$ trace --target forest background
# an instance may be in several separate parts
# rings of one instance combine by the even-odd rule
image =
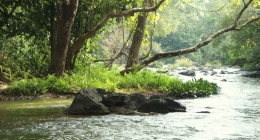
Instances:
[[[96,75],[113,70],[117,70],[123,75],[129,72],[139,71],[145,66],[153,66],[159,68],[166,64],[170,65],[173,69],[178,66],[192,66],[193,62],[206,66],[238,65],[251,70],[256,69],[260,66],[259,19],[259,8],[260,2],[256,0],[217,0],[213,1],[207,0],[117,0],[106,1],[98,0],[93,1],[79,0],[44,0],[37,2],[26,0],[6,0],[0,4],[0,34],[0,63],[1,73],[5,73],[5,76],[12,81],[17,81],[21,83],[21,79],[35,79],[33,80],[25,80],[27,84],[36,83],[41,78],[51,79],[60,84],[59,90],[55,87],[56,92],[61,92],[67,88],[69,92],[77,87],[76,89],[86,87],[99,87],[114,91],[120,87],[119,82],[123,85],[121,80],[113,81],[114,74],[108,73],[112,77],[100,76],[94,80],[89,80]],[[146,87],[135,81],[132,86],[139,89]],[[214,36],[217,32],[230,27],[226,32]],[[175,52],[179,50],[185,52],[171,55],[167,52]],[[204,46],[191,50],[188,49],[199,44]],[[160,89],[164,88],[157,81],[157,86],[151,86]],[[40,90],[42,92],[50,91],[50,86]],[[20,92],[21,88],[18,93],[35,92],[39,92],[36,90]],[[73,86],[71,82],[76,80],[77,86]],[[102,81],[100,77],[106,77]],[[93,83],[98,79],[101,81]],[[131,55],[138,54],[138,56]],[[72,79],[65,79],[69,77]]]

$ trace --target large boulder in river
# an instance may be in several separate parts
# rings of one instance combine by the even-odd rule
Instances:
[[[157,113],[180,112],[185,112],[186,107],[177,102],[170,98],[163,95],[154,95],[147,99],[143,94],[139,93],[135,93],[129,95],[121,93],[107,93],[105,90],[101,89],[88,88],[80,91],[75,97],[70,107],[65,113],[71,114],[84,115],[96,115],[114,113],[124,115],[146,115],[152,113]]]
[[[93,115],[108,114],[110,113],[109,109],[101,103],[102,99],[102,97],[95,88],[88,88],[80,91],[79,92],[75,97],[71,105],[67,111],[65,112],[69,114],[84,115]]]

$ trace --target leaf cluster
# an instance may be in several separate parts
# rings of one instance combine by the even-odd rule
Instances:
[[[183,83],[175,83],[171,84],[168,88],[168,95],[172,96],[176,98],[188,98],[205,97],[211,95],[216,94],[219,92],[219,88],[216,83],[209,82],[200,78],[200,79],[196,80],[195,78],[190,81]]]

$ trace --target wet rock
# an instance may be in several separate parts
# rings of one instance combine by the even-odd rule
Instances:
[[[198,111],[200,112],[195,112],[198,113],[211,113],[208,111]]]
[[[211,74],[212,77],[214,75],[218,73],[216,71],[212,71]]]
[[[153,112],[158,113],[167,113],[169,112],[168,108],[167,103],[165,100],[161,99],[153,99],[155,100],[151,100],[139,106],[141,107],[138,108],[138,112],[147,113]]]
[[[178,102],[177,102],[171,98],[167,97],[163,95],[154,95],[149,98],[150,100],[159,99],[165,100],[167,103],[169,112],[186,112],[186,107],[180,103]]]
[[[234,72],[227,72],[227,74],[234,74]]]
[[[67,111],[64,113],[79,115],[93,115],[108,114],[110,113],[109,109],[101,103],[102,99],[102,96],[98,93],[96,89],[92,88],[87,88],[89,89],[84,89],[80,91],[79,92],[75,97],[71,105]]]
[[[195,71],[193,70],[187,70],[185,71],[179,72],[179,74],[187,76],[195,76]]]
[[[129,108],[134,109],[132,110],[137,110],[137,107],[138,109],[140,105],[149,101],[143,94],[139,93],[135,93],[130,95],[129,94],[130,100],[128,104]]]
[[[156,115],[157,113],[180,112],[185,112],[186,107],[172,99],[163,95],[154,95],[147,99],[143,94],[137,93],[131,94],[129,95],[121,93],[108,94],[104,90],[100,89],[88,88],[80,91],[75,97],[70,107],[65,113],[71,114],[82,115],[96,115],[114,113],[122,115]]]
[[[220,73],[221,74],[225,74],[225,71],[221,70]]]
[[[241,75],[244,77],[255,78],[260,78],[260,72],[256,72],[254,73],[245,74]]]
[[[224,82],[228,81],[225,79],[220,80],[223,82]]]
[[[122,106],[126,103],[125,102],[129,101],[129,97],[128,97],[124,94],[119,93],[117,94],[109,94],[104,96],[102,100],[102,102],[106,107],[117,106]]]

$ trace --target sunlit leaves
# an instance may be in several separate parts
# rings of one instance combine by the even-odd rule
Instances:
[[[241,1],[242,0],[233,0],[234,7],[235,6],[236,6],[240,5]]]
[[[260,6],[260,1],[258,0],[254,0],[253,3],[253,7],[255,7],[255,8]]]
[[[182,2],[188,3],[192,1],[190,0],[182,0]]]

